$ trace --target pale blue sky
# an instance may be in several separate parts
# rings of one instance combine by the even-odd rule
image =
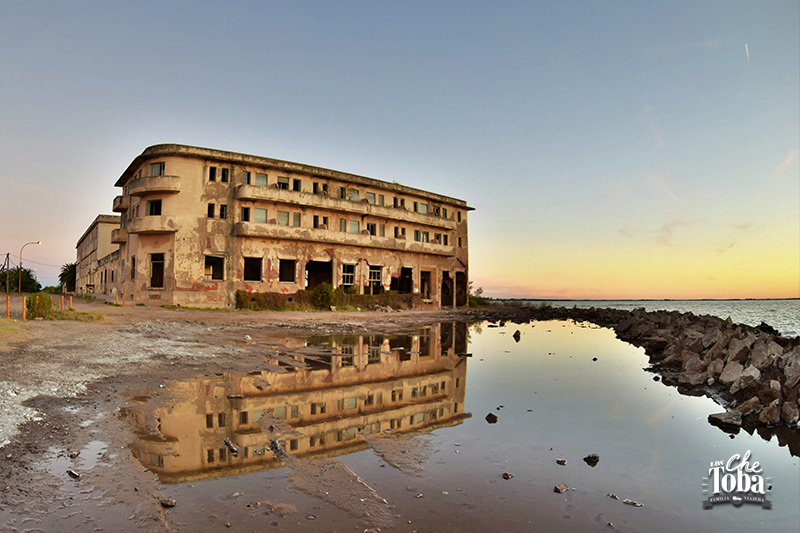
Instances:
[[[172,142],[243,152],[317,165],[424,188],[466,200],[477,209],[470,217],[471,278],[489,294],[546,297],[800,296],[800,9],[797,2],[281,2],[0,2],[0,160],[4,174],[0,205],[0,252],[18,254],[22,243],[39,239],[45,244],[24,250],[45,284],[55,283],[59,265],[75,260],[75,242],[98,213],[111,213],[114,183],[131,160],[149,145]]]

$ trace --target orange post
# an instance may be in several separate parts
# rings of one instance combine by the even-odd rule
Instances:
[[[125,296],[123,292],[122,299],[122,306],[126,305],[125,304]]]
[[[69,300],[69,309],[72,309],[73,307],[72,302],[73,298],[72,295],[70,295]]]
[[[22,303],[22,320],[25,321],[26,321],[26,303],[27,297],[23,296]]]
[[[115,304],[118,305],[119,305],[119,294],[116,294],[115,299]]]
[[[64,295],[61,295],[60,310],[63,311],[64,309]]]

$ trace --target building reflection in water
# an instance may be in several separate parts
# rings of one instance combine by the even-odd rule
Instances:
[[[264,353],[266,369],[243,375],[224,373],[167,383],[165,388],[136,395],[122,414],[131,422],[136,436],[131,449],[140,462],[158,474],[162,482],[168,483],[223,476],[282,466],[269,449],[272,441],[278,441],[285,452],[298,457],[327,457],[368,448],[368,435],[418,431],[457,424],[470,415],[463,413],[467,358],[458,356],[467,350],[467,327],[466,323],[434,324],[408,336],[336,336],[273,344],[256,344]]]

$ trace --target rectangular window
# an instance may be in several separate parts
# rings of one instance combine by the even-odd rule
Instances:
[[[293,227],[300,227],[301,225],[301,213],[293,213],[293,224],[292,222]]]
[[[428,214],[428,204],[424,203],[419,203],[418,208],[418,212],[422,214]]]
[[[285,419],[286,417],[287,409],[286,411],[286,406],[281,406],[275,408],[272,413],[275,418],[281,419]]]
[[[260,173],[256,173],[255,176],[255,181],[254,185],[256,186],[267,187],[268,183],[268,179],[267,174]]]
[[[441,244],[442,239],[442,235],[439,233],[434,233],[434,242],[438,244]]]
[[[378,227],[378,236],[383,237],[385,237],[385,226],[384,224],[380,224]]]
[[[443,207],[441,211],[442,215],[443,218],[447,219],[448,217],[447,208]]]
[[[393,207],[398,208],[405,208],[405,200],[402,198],[394,197],[393,200]]]
[[[300,179],[293,179],[292,184],[292,190],[296,192],[301,192],[302,188],[302,184]]]
[[[347,189],[344,187],[340,187],[339,190],[339,198],[342,199],[346,199],[347,197]]]
[[[288,226],[289,224],[289,212],[279,211],[277,213],[277,221],[278,225]]]
[[[370,192],[366,192],[366,197],[367,203],[374,205],[376,204],[376,197],[375,193]]]
[[[217,168],[213,166],[212,166],[210,167],[209,168],[209,181],[216,181],[216,174]]]
[[[164,254],[162,253],[150,254],[151,262],[151,269],[150,288],[164,288]]]
[[[460,222],[461,222],[461,212],[459,212],[461,211],[457,212],[457,221]]]
[[[165,162],[160,162],[156,163],[150,163],[150,176],[163,176],[165,173]]]
[[[379,284],[382,282],[382,266],[375,266],[371,265],[369,268],[369,280],[370,284],[376,283]]]
[[[160,216],[162,212],[162,200],[148,200],[146,203],[146,216]]]
[[[215,214],[215,204],[213,203],[209,203],[207,207],[207,214],[208,218],[214,218]]]
[[[296,261],[294,260],[279,259],[279,282],[295,282],[296,278],[296,267],[295,269]]]
[[[227,448],[219,448],[219,455],[220,461],[226,461],[227,457]]]
[[[376,236],[377,232],[377,225],[374,223],[367,223],[367,230],[371,236]]]
[[[355,234],[361,233],[360,232],[360,222],[356,220],[353,220],[349,221],[349,232]]]
[[[406,235],[406,233],[405,228],[395,226],[394,231],[394,237],[397,238],[404,239]]]
[[[206,279],[215,280],[223,280],[224,266],[224,258],[215,256],[205,256],[205,275]]]
[[[377,200],[378,200],[377,203],[379,206],[384,206],[385,200],[385,199],[384,195],[380,194],[379,193]]]
[[[209,428],[213,428],[214,426],[214,415],[212,414],[206,414],[206,427]]]
[[[246,185],[250,185],[251,183],[251,172],[249,171],[243,171],[243,176],[242,183]]]
[[[458,247],[461,248],[462,246],[462,237],[458,237]]]
[[[131,256],[130,277],[131,281],[135,279],[136,269],[136,258],[135,256]]]
[[[240,424],[244,425],[249,424],[248,412],[247,411],[243,411],[241,412],[240,413]]]
[[[213,449],[208,449],[207,452],[207,463],[211,463],[215,462],[215,450]]]
[[[244,274],[243,279],[246,281],[254,281],[258,282],[262,281],[262,258],[252,257],[244,257]]]
[[[242,207],[241,212],[241,220],[245,222],[249,222],[250,220],[250,208],[248,207]]]
[[[221,204],[219,210],[219,218],[222,219],[226,219],[227,217],[227,205],[223,204]]]
[[[224,168],[222,169],[221,170],[221,182],[228,182],[229,180],[229,170],[230,169]]]
[[[347,230],[347,220],[345,219],[340,219],[339,222],[339,228],[340,232],[346,232]]]
[[[351,286],[355,284],[355,264],[342,264],[342,286]]]
[[[440,207],[438,206],[434,206],[433,209],[433,214],[436,216],[440,216]]]
[[[446,246],[450,245],[449,244],[449,238],[448,234],[443,234],[443,244]]]
[[[289,189],[289,178],[287,177],[282,177],[280,175],[277,179],[277,187],[278,189],[287,190]]]
[[[224,413],[219,413],[218,416],[218,426],[221,427],[225,427],[226,423],[226,414]]]
[[[267,209],[255,208],[254,211],[254,222],[259,223],[267,223]]]
[[[313,183],[313,193],[316,194],[322,194],[327,196],[328,190],[328,185],[326,184],[315,183],[317,182]]]
[[[311,414],[314,415],[321,414],[325,414],[326,412],[326,407],[325,403],[312,403],[310,408],[311,410]]]
[[[359,200],[359,191],[356,189],[349,189],[348,192],[348,196],[350,201],[353,201],[358,202]]]

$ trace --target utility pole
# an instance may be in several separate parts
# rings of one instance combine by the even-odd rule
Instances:
[[[7,253],[2,269],[0,269],[0,272],[5,272],[5,292],[8,293],[9,291],[9,287],[10,265],[10,255],[11,254]]]

